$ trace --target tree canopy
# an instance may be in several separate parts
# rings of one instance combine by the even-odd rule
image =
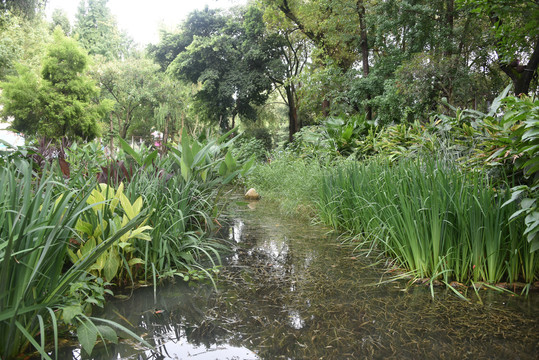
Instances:
[[[256,119],[270,107],[287,106],[288,112],[280,122],[288,128],[288,141],[294,141],[294,134],[304,126],[324,122],[326,117],[334,115],[352,116],[365,114],[367,120],[380,125],[419,120],[425,122],[433,113],[450,113],[454,107],[469,107],[483,112],[506,85],[512,83],[514,93],[536,94],[538,90],[539,36],[539,6],[535,0],[262,0],[224,11],[207,8],[193,12],[174,30],[162,30],[159,43],[151,45],[143,52],[134,51],[132,41],[120,29],[105,0],[80,0],[75,22],[71,25],[64,12],[55,11],[49,24],[39,16],[46,2],[33,0],[0,2],[0,80],[8,80],[3,84],[7,111],[19,111],[15,126],[31,133],[44,133],[45,128],[37,125],[49,121],[69,124],[64,118],[55,119],[53,112],[44,119],[44,103],[64,106],[61,99],[51,96],[65,93],[66,88],[87,100],[97,98],[95,92],[74,88],[82,85],[86,69],[61,69],[51,60],[68,54],[51,55],[51,29],[61,26],[65,38],[78,42],[88,53],[87,62],[93,62],[91,74],[101,90],[100,98],[113,105],[110,112],[101,118],[110,129],[110,114],[114,117],[113,132],[125,137],[133,132],[142,133],[158,128],[174,132],[179,119],[224,129]],[[77,77],[55,81],[62,71],[76,73]],[[22,99],[17,106],[9,97],[16,94]],[[71,61],[79,61],[71,51]]]
[[[17,66],[18,75],[8,76],[7,81],[2,83],[4,104],[3,115],[14,117],[13,128],[26,134],[43,136],[52,139],[57,139],[64,136],[76,139],[82,139],[87,140],[95,138],[100,132],[98,122],[104,111],[94,100],[97,96],[99,91],[95,84],[86,74],[88,63],[88,56],[75,40],[65,37],[61,28],[56,28],[53,41],[49,46],[42,67],[40,77],[30,69],[21,65]]]
[[[118,59],[127,57],[133,42],[127,35],[127,34],[119,29],[116,20],[107,6],[108,0],[81,0],[79,6],[76,16],[75,24],[73,32],[82,46],[87,50],[90,55],[101,55],[108,59]]]
[[[204,105],[205,115],[220,125],[221,129],[229,129],[229,119],[231,115],[233,125],[237,115],[250,120],[254,117],[256,112],[253,106],[262,104],[267,100],[273,84],[267,75],[268,68],[273,65],[273,60],[279,56],[268,47],[264,37],[264,25],[261,11],[253,6],[227,15],[222,15],[214,10],[195,11],[182,25],[178,33],[174,35],[163,33],[163,44],[150,49],[162,66],[166,66],[168,72],[179,79],[185,80],[195,84],[200,83],[202,88],[196,93],[196,99]],[[168,65],[173,55],[177,54]]]

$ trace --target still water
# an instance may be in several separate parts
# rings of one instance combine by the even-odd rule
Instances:
[[[96,349],[95,359],[191,359],[200,360],[233,359],[537,359],[539,352],[539,293],[526,298],[480,290],[482,305],[473,293],[468,293],[471,303],[459,299],[450,291],[438,288],[433,301],[428,288],[421,286],[407,287],[405,281],[379,284],[380,280],[388,277],[383,267],[373,259],[353,255],[352,248],[341,244],[338,238],[328,229],[298,218],[287,218],[280,215],[276,205],[263,201],[238,206],[227,227],[221,228],[220,235],[233,243],[235,250],[223,259],[223,266],[217,280],[217,292],[211,284],[188,285],[182,281],[159,287],[154,297],[154,288],[138,289],[129,300],[108,302],[104,316],[133,329],[155,347],[151,351],[131,341]],[[76,348],[69,356],[84,358]]]

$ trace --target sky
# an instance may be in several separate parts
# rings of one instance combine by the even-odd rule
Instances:
[[[245,4],[248,0],[136,0],[109,0],[108,5],[112,13],[116,18],[119,28],[125,30],[138,44],[145,45],[151,43],[157,43],[159,40],[159,28],[164,26],[166,28],[171,29],[175,27],[183,21],[189,13],[196,9],[201,10],[207,5],[211,8],[219,8],[224,9],[232,6]],[[54,9],[61,9],[65,11],[70,20],[72,27],[73,25],[75,16],[80,0],[47,0],[46,13],[49,20]]]

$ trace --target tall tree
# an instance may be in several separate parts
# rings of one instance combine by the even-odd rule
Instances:
[[[194,84],[201,83],[201,87],[195,98],[204,105],[205,115],[217,123],[225,130],[233,126],[237,115],[247,118],[253,118],[257,115],[253,106],[262,104],[266,101],[272,86],[271,80],[265,75],[274,55],[264,44],[264,25],[261,12],[252,6],[225,17],[214,10],[206,9],[189,17],[182,27],[183,36],[177,36],[176,39],[182,39],[192,34],[202,34],[193,36],[192,42],[185,48],[185,43],[179,42],[176,48],[178,55],[167,68],[168,72],[179,79],[186,80]]]
[[[370,59],[371,53],[367,15],[367,0],[317,0],[313,1],[295,0],[265,0],[268,4],[275,6],[311,40],[319,50],[319,63],[323,66],[330,64],[336,64],[343,72],[359,66],[358,61],[360,61],[363,77],[368,78],[370,71]],[[332,100],[329,96],[330,89],[322,89],[326,94],[322,102],[323,113],[327,117]],[[368,101],[364,108],[370,119],[372,111]],[[365,95],[369,100],[372,96],[369,88],[364,88]]]
[[[127,35],[127,34],[119,29],[116,20],[107,6],[108,0],[81,0],[76,16],[73,32],[77,37],[83,47],[87,50],[90,55],[102,55],[108,60],[124,58],[128,56],[133,42]]]
[[[4,80],[6,75],[11,75],[16,73],[14,64],[19,63],[36,70],[40,67],[41,61],[46,52],[47,46],[51,40],[48,24],[44,21],[38,18],[28,19],[18,16],[10,15],[0,27],[0,80]]]
[[[107,98],[114,101],[112,112],[115,118],[118,133],[120,137],[126,138],[128,131],[132,124],[135,116],[142,111],[146,110],[145,107],[151,107],[156,95],[156,89],[159,83],[157,76],[158,66],[149,59],[131,57],[124,60],[119,60],[105,61],[101,57],[102,61],[97,63],[92,71],[92,75],[101,86],[103,98]]]
[[[535,0],[458,0],[458,4],[468,11],[475,12],[487,17],[490,21],[492,31],[495,37],[494,45],[498,58],[498,64],[500,68],[512,81],[516,95],[529,93],[531,82],[536,79],[539,62],[539,1]]]
[[[42,11],[46,4],[46,0],[0,0],[0,26],[3,21],[4,16],[5,16],[10,12],[16,15],[25,17],[26,18],[32,18],[41,11]]]
[[[71,32],[71,24],[64,10],[59,9],[55,9],[52,14],[51,29],[54,30],[56,26],[60,26],[64,32],[65,35],[70,36]]]
[[[88,140],[96,137],[99,133],[98,121],[106,110],[93,101],[97,96],[99,90],[94,83],[86,74],[88,56],[75,40],[65,37],[61,29],[57,28],[54,33],[54,41],[48,48],[43,64],[40,78],[24,67],[19,68],[19,76],[9,76],[7,82],[3,84],[4,115],[14,116],[13,127],[26,134],[43,136],[52,139],[57,139],[64,136],[72,138]]]
[[[268,75],[275,85],[275,88],[278,92],[288,108],[288,116],[289,142],[294,141],[294,134],[299,131],[302,125],[301,119],[299,115],[298,102],[299,102],[298,93],[299,81],[298,77],[302,72],[309,61],[312,49],[312,43],[300,30],[297,25],[293,23],[278,9],[273,6],[266,6],[264,16],[267,26],[268,40],[271,40],[271,44],[280,56],[281,63],[268,67]]]

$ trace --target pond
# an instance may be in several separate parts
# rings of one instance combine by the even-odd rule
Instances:
[[[382,359],[390,358],[409,359],[425,358],[446,359],[536,359],[539,352],[539,296],[535,292],[527,298],[481,289],[482,305],[474,294],[467,294],[473,301],[465,302],[447,289],[436,289],[434,300],[426,286],[407,286],[405,281],[379,284],[380,280],[388,278],[383,266],[368,258],[353,255],[352,248],[341,244],[335,234],[328,229],[298,218],[281,217],[277,205],[263,201],[238,206],[227,227],[221,229],[220,234],[235,243],[235,250],[223,259],[223,266],[217,280],[217,292],[211,284],[188,285],[182,281],[157,288],[155,296],[153,288],[138,289],[129,300],[108,302],[104,316],[134,329],[156,348],[148,350],[131,341],[96,349],[95,358],[102,359]],[[81,358],[79,348],[63,354],[67,357]]]

